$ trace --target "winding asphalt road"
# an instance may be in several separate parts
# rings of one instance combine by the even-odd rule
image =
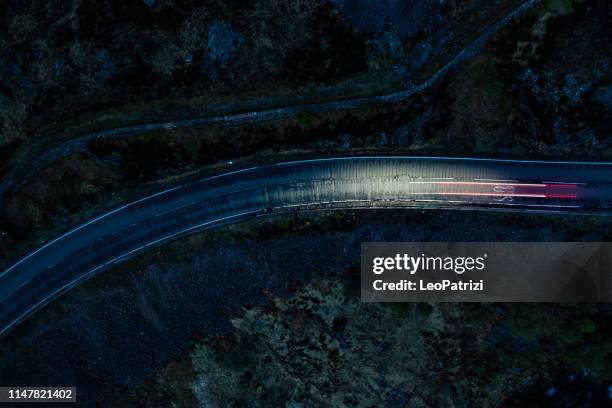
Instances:
[[[159,244],[212,227],[272,213],[317,208],[380,208],[403,207],[477,209],[556,212],[609,212],[612,205],[612,163],[555,162],[488,159],[425,157],[346,157],[300,161],[253,167],[209,178],[160,192],[105,213],[79,226],[39,248],[0,274],[0,336],[4,335],[32,313],[62,293],[99,272]]]

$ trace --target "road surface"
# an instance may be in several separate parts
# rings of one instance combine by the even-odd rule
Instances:
[[[417,157],[346,157],[290,162],[249,168],[205,179],[163,191],[105,213],[79,226],[39,248],[0,274],[0,337],[25,318],[60,294],[106,268],[162,243],[205,229],[258,216],[296,209],[325,208],[378,208],[401,207],[480,209],[559,212],[608,212],[612,205],[612,163],[554,162],[463,158]]]

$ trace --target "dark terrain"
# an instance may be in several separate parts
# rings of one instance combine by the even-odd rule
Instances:
[[[319,213],[255,221],[197,235],[148,253],[106,272],[64,295],[4,338],[0,359],[1,382],[6,385],[30,383],[78,384],[82,405],[117,406],[168,406],[171,401],[181,406],[272,406],[296,404],[319,406],[321,399],[347,405],[406,406],[496,406],[500,400],[507,406],[543,405],[574,406],[579,400],[589,407],[607,398],[606,387],[612,384],[611,312],[609,305],[447,304],[364,304],[359,301],[359,250],[362,241],[610,241],[612,219],[577,216],[570,223],[562,216],[416,210]]]
[[[3,37],[6,44],[0,64],[0,83],[4,83],[2,146],[6,176],[14,186],[1,192],[0,209],[0,258],[7,262],[84,218],[131,197],[181,179],[232,169],[244,163],[271,161],[289,157],[334,154],[383,153],[434,154],[603,159],[610,158],[610,5],[605,1],[546,0],[539,3],[499,31],[480,53],[443,76],[433,87],[400,103],[315,113],[305,111],[286,118],[229,126],[221,124],[150,131],[122,137],[93,139],[30,173],[25,170],[45,149],[91,130],[177,117],[188,117],[216,99],[239,110],[242,102],[268,100],[265,105],[291,102],[291,95],[313,95],[308,100],[322,100],[385,92],[427,79],[485,28],[514,9],[519,2],[418,2],[406,9],[392,2],[387,6],[357,2],[278,2],[278,7],[266,8],[257,1],[194,6],[187,3],[157,2],[151,7],[136,1],[106,2],[98,8],[52,2],[41,8],[22,1],[6,10],[7,29],[22,27],[20,32]],[[60,81],[51,88],[34,80],[33,48],[42,42],[55,53],[44,58],[48,66],[56,59],[67,59],[74,48],[90,50],[88,74],[75,75],[68,59]],[[104,66],[94,65],[96,52],[106,46],[116,68],[103,76]],[[124,72],[148,68],[154,76],[134,75],[147,84],[139,89]],[[160,53],[170,57],[170,75],[155,67]],[[29,89],[31,106],[17,109],[17,100]],[[28,17],[38,29],[26,33],[19,21]],[[194,49],[190,63],[180,59],[183,48]],[[217,27],[224,20],[241,42]],[[198,67],[198,74],[190,79],[178,74]],[[208,60],[220,64],[218,77],[213,76]],[[186,39],[184,31],[194,30],[198,43]],[[312,52],[324,63],[305,63]],[[363,52],[365,56],[346,56],[346,52]],[[17,122],[12,109],[24,113]],[[63,12],[67,19],[49,18]],[[248,87],[266,89],[252,93]],[[316,73],[327,66],[331,72]],[[331,25],[341,32],[325,29]]]
[[[425,82],[490,27],[524,3],[518,0],[273,0],[114,0],[91,2],[72,0],[5,0],[0,9],[0,270],[49,239],[103,210],[164,187],[253,164],[316,156],[366,154],[423,154],[611,161],[612,155],[612,3],[606,0],[542,0],[502,27],[476,53],[444,74],[430,87],[399,102],[325,111],[304,110],[280,118],[149,130],[79,142],[81,136],[122,127],[385,94]],[[448,406],[570,407],[606,406],[612,397],[612,312],[609,305],[497,304],[362,304],[357,296],[359,245],[364,241],[611,241],[612,218],[413,210],[298,214],[235,225],[186,238],[137,257],[98,276],[59,298],[0,341],[0,385],[77,385],[81,406],[153,407],[170,406],[366,406],[411,407]],[[39,159],[48,151],[60,151],[46,162]]]

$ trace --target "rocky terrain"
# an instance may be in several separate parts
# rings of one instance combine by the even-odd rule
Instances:
[[[290,95],[312,95],[305,100],[323,100],[388,91],[426,80],[488,26],[516,8],[520,2],[416,2],[410,7],[393,2],[343,1],[280,2],[273,8],[256,1],[215,3],[199,6],[186,2],[108,2],[96,9],[77,2],[51,2],[40,8],[26,1],[8,3],[0,64],[2,141],[0,149],[7,183],[18,183],[0,199],[0,259],[7,262],[77,222],[110,206],[179,179],[222,171],[251,162],[277,161],[280,155],[292,157],[332,154],[390,153],[573,157],[605,159],[610,157],[610,30],[611,9],[606,1],[550,0],[539,2],[497,32],[484,49],[443,76],[433,87],[402,102],[320,112],[303,111],[281,119],[257,121],[239,125],[212,124],[181,128],[167,128],[111,139],[93,139],[70,148],[67,153],[30,173],[13,171],[36,161],[42,151],[62,140],[92,129],[206,112],[207,101],[225,101],[217,111],[249,101],[249,108],[293,103]],[[59,73],[51,83],[35,76],[58,64]]]
[[[254,164],[294,158],[344,154],[429,154],[610,160],[612,156],[612,6],[607,0],[478,1],[474,0],[388,1],[364,0],[235,0],[199,2],[188,0],[111,0],[102,2],[6,0],[0,6],[0,184],[0,220],[0,269],[59,233],[112,206],[177,183]],[[359,246],[360,241],[610,241],[611,219],[581,216],[569,222],[556,216],[416,211],[301,214],[233,226],[183,239],[112,269],[64,295],[2,340],[0,351],[0,384],[77,384],[84,406],[269,406],[303,407],[363,403],[364,406],[592,406],[607,404],[612,394],[610,308],[606,305],[366,305],[357,298]],[[423,90],[399,101],[329,110],[302,109],[284,116],[231,124],[221,121],[194,126],[166,127],[80,141],[80,136],[121,127],[193,118],[219,117],[266,109],[384,94],[424,84],[504,16],[527,2],[531,6],[494,32],[487,42]],[[49,151],[60,152],[36,167],[37,160]]]
[[[353,405],[357,399],[365,406],[498,406],[575,406],[580,402],[588,406],[607,401],[607,387],[612,385],[610,330],[611,311],[607,305],[441,304],[364,304],[359,301],[359,254],[361,241],[399,240],[404,241],[610,241],[611,218],[577,217],[573,224],[560,216],[415,210],[314,213],[254,221],[189,237],[139,257],[102,274],[64,295],[4,338],[0,358],[0,381],[4,384],[38,383],[77,384],[84,406],[152,407],[169,406],[300,406]]]

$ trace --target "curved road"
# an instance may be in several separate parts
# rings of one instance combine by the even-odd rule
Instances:
[[[322,208],[439,207],[558,212],[607,212],[612,205],[612,163],[556,162],[463,158],[416,157],[347,157],[291,162],[249,168],[209,178],[160,192],[108,212],[81,225],[41,247],[0,274],[0,336],[5,334],[33,312],[60,294],[98,272],[161,243],[208,228],[260,215],[295,209]]]

